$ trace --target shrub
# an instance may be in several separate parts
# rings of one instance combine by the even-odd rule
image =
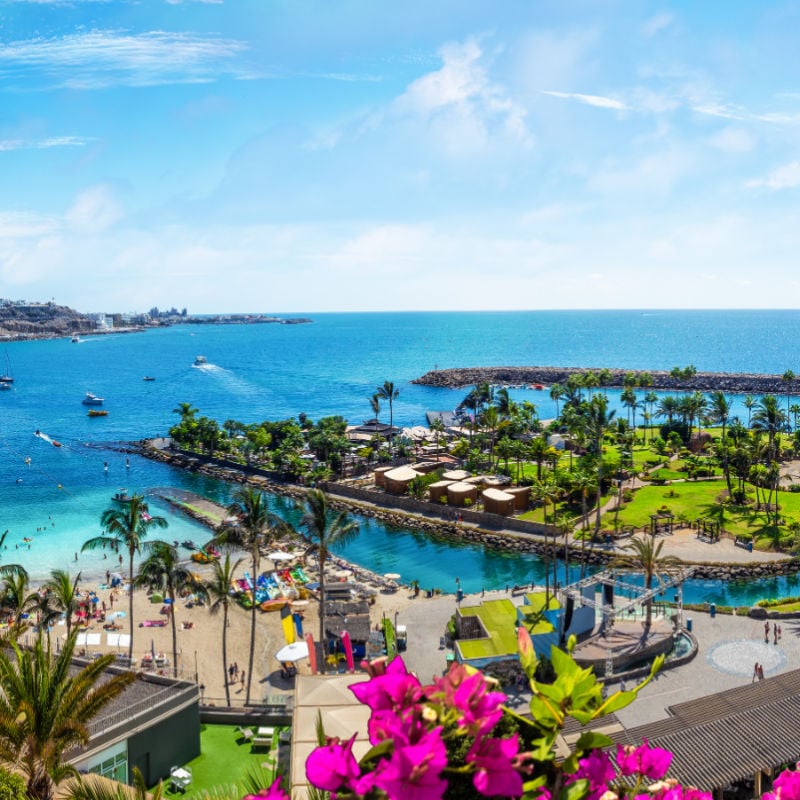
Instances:
[[[0,768],[0,800],[27,800],[26,785],[25,780],[18,774],[9,772]]]

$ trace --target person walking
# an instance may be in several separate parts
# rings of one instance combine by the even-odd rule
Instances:
[[[244,690],[245,686],[246,671],[242,670],[240,674],[240,682],[242,690]]]
[[[752,678],[751,683],[756,681],[759,677],[759,663],[755,661],[753,677]]]

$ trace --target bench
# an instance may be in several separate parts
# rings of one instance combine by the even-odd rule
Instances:
[[[737,546],[745,548],[752,552],[752,540],[745,537],[737,536],[736,535],[734,543],[736,547]]]

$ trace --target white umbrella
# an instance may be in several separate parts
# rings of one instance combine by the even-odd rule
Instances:
[[[291,554],[281,551],[275,551],[268,553],[266,557],[273,562],[293,560],[295,556]]]
[[[295,662],[308,657],[309,653],[306,641],[299,641],[291,644],[287,645],[281,649],[275,654],[275,658],[281,662]]]
[[[396,580],[400,579],[401,575],[397,573],[391,572],[390,573],[386,573],[385,572],[384,577],[389,580]]]

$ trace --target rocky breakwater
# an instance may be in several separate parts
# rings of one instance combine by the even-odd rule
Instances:
[[[645,371],[625,370],[616,368],[607,370],[605,385],[612,388],[622,387],[625,376],[647,377],[646,385],[650,388],[667,391],[721,391],[734,394],[786,394],[787,386],[780,375],[740,373],[722,373],[698,372],[691,376],[676,377],[665,371]],[[589,372],[599,375],[606,368],[588,367],[517,367],[507,366],[503,367],[476,367],[433,370],[412,381],[416,384],[444,388],[463,388],[484,383],[506,386],[550,386],[554,384],[565,384],[571,376],[581,376]],[[800,380],[790,387],[791,394],[800,394]]]

